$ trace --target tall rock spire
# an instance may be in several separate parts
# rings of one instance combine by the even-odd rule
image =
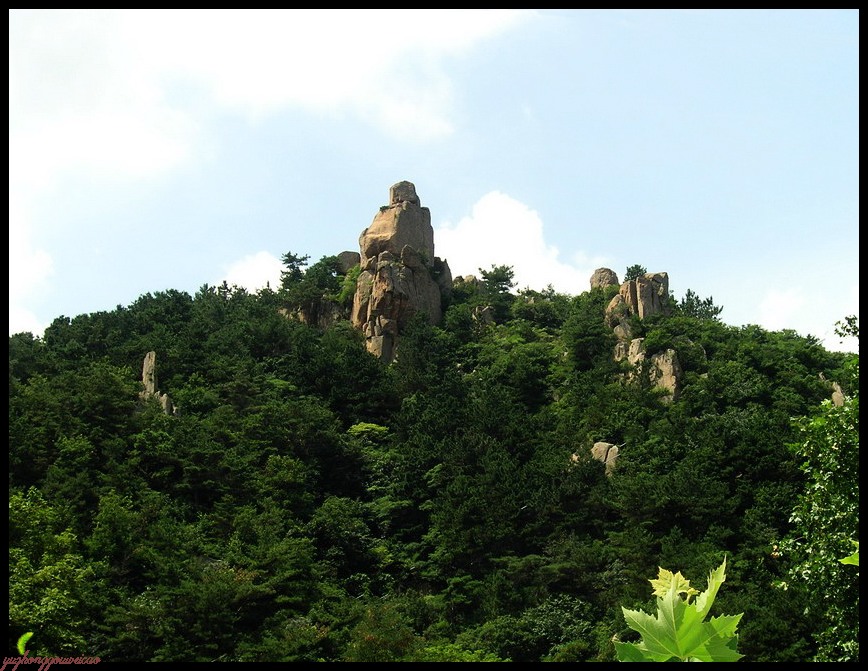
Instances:
[[[434,256],[433,230],[429,209],[422,206],[413,183],[401,180],[389,189],[389,204],[381,207],[370,225],[361,234],[359,239],[361,272],[358,281],[351,315],[352,323],[366,335],[366,348],[387,363],[395,358],[398,335],[415,313],[422,312],[432,324],[438,324],[442,317],[442,298],[451,290],[452,278],[447,263]]]

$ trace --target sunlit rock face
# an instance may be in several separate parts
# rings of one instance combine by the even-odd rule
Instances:
[[[652,387],[658,387],[664,389],[667,393],[662,400],[667,403],[678,399],[681,389],[682,369],[676,351],[672,349],[666,349],[647,358],[644,343],[644,338],[636,338],[628,342],[622,340],[615,345],[614,358],[617,362],[625,359],[633,366],[633,372],[627,375],[628,380],[635,380],[647,359],[647,375]]]
[[[599,287],[605,287],[613,285],[619,285],[617,274],[612,270],[608,268],[600,268],[595,270],[590,279],[590,285],[592,290]]]
[[[607,442],[597,441],[591,449],[591,455],[597,460],[605,464],[605,473],[609,477],[615,469],[619,452],[619,446]]]
[[[139,395],[144,401],[152,397],[157,399],[166,414],[176,414],[176,409],[168,395],[160,393],[157,387],[156,368],[156,351],[150,351],[145,356],[143,361],[142,382],[143,388]]]
[[[613,297],[606,309],[606,321],[620,340],[628,341],[632,339],[632,333],[629,321],[634,316],[643,319],[655,314],[669,314],[670,310],[668,301],[669,293],[668,274],[664,272],[658,273],[648,273],[633,280],[627,281],[621,284],[618,294]],[[609,278],[597,275],[601,270],[597,270],[592,278],[592,286],[595,279],[599,282]]]
[[[351,316],[352,324],[365,334],[367,349],[387,363],[396,357],[398,336],[412,316],[418,312],[424,313],[431,324],[439,324],[442,317],[442,299],[452,286],[451,272],[446,262],[434,256],[433,230],[429,209],[422,206],[413,183],[402,180],[389,189],[389,204],[381,207],[370,224],[359,237],[361,274],[358,278]]]

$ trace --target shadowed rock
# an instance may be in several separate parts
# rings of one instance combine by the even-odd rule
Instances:
[[[591,449],[591,453],[594,458],[605,464],[605,469],[606,475],[610,475],[615,468],[619,452],[619,446],[606,442],[599,441],[594,444]]]

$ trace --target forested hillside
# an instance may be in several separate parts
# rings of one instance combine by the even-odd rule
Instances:
[[[386,363],[367,352],[363,335],[346,320],[300,320],[298,314],[342,314],[353,297],[333,256],[307,267],[289,253],[283,285],[254,294],[229,286],[151,293],[112,311],[56,319],[39,339],[26,332],[9,338],[10,654],[22,633],[31,632],[30,654],[99,656],[103,661],[614,661],[614,641],[632,641],[621,607],[655,611],[649,583],[660,567],[681,573],[697,585],[726,558],[727,571],[711,615],[743,613],[737,634],[742,661],[858,661],[858,567],[840,563],[858,539],[858,356],[829,351],[810,336],[723,324],[711,300],[671,297],[671,314],[632,320],[633,337],[642,337],[648,354],[673,349],[683,372],[675,400],[612,355],[616,340],[603,315],[618,287],[598,287],[576,296],[514,288],[509,267],[482,271],[480,282],[456,285],[438,327],[419,317],[402,332],[394,362]],[[141,391],[143,359],[155,352],[157,390],[171,399],[172,411]],[[610,470],[590,453],[597,441],[618,446],[618,459]],[[844,394],[832,403],[834,381]],[[855,319],[841,325],[858,335]]]

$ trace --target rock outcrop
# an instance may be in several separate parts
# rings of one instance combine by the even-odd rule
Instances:
[[[668,273],[661,273],[648,273],[633,280],[627,281],[621,284],[619,293],[613,297],[606,309],[606,322],[614,331],[619,340],[628,341],[632,339],[632,331],[630,325],[631,316],[637,316],[642,319],[658,313],[670,314],[669,300]],[[608,269],[598,269],[592,277],[592,283],[597,274]]]
[[[347,320],[348,316],[347,309],[343,306],[329,300],[324,299],[317,302],[314,310],[308,310],[301,308],[291,311],[281,307],[278,312],[286,317],[318,328],[324,330],[339,322]]]
[[[151,398],[156,398],[166,414],[175,414],[175,407],[167,394],[161,394],[157,388],[156,367],[156,352],[151,351],[146,354],[143,362],[142,383],[143,389],[140,393],[140,397],[144,400]]]
[[[605,472],[609,477],[615,468],[619,452],[619,446],[611,443],[599,441],[594,444],[591,449],[591,453],[594,458],[605,464]]]
[[[634,368],[635,372],[628,375],[628,379],[636,379],[636,374],[642,370],[643,365],[647,365],[647,373],[649,381],[652,387],[659,387],[666,391],[665,401],[671,402],[677,400],[681,389],[682,370],[675,349],[668,349],[647,357],[644,345],[644,338],[635,338],[628,343],[624,342],[616,343],[614,357],[616,361],[627,360]]]
[[[341,272],[345,274],[354,267],[360,264],[360,255],[358,252],[344,251],[337,255],[338,260]]]
[[[844,405],[845,397],[842,389],[836,381],[831,384],[833,389],[831,398],[832,402],[836,407],[840,407]]]
[[[834,381],[828,381],[823,373],[819,372],[819,378],[828,385],[831,390],[831,400],[834,406],[839,407],[843,406],[845,401],[845,396],[842,388],[838,382]]]
[[[617,275],[613,270],[606,268],[600,268],[595,270],[591,277],[590,284],[592,290],[599,287],[605,287],[619,284]]]
[[[389,192],[389,204],[381,207],[370,225],[362,233],[359,240],[361,273],[358,279],[351,315],[352,324],[365,333],[367,350],[388,363],[395,358],[398,335],[413,315],[421,311],[432,324],[439,324],[442,317],[442,299],[452,288],[452,277],[447,262],[434,256],[433,230],[429,209],[422,206],[412,182],[403,181],[393,185]]]
[[[668,273],[655,273],[647,273],[633,280],[629,280],[621,284],[617,295],[612,298],[605,310],[605,321],[618,339],[613,356],[616,361],[626,360],[634,367],[634,372],[627,375],[628,379],[635,380],[644,366],[652,386],[664,388],[667,393],[666,400],[673,401],[679,397],[682,372],[675,349],[666,349],[647,358],[642,338],[633,338],[632,317],[643,319],[656,314],[670,315]],[[591,288],[608,286],[617,284],[617,275],[608,268],[600,268],[595,271],[591,278]]]

